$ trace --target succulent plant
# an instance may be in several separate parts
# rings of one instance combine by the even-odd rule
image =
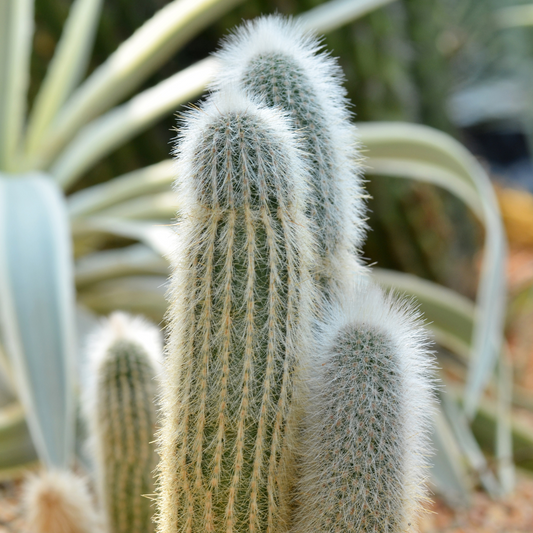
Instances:
[[[153,530],[151,501],[144,496],[153,493],[154,487],[153,471],[157,464],[154,441],[156,421],[156,376],[161,370],[162,354],[161,335],[156,327],[141,317],[115,311],[93,334],[89,344],[88,354],[91,366],[91,381],[86,396],[87,415],[90,434],[90,444],[97,476],[97,485],[101,507],[105,509],[107,527],[110,533],[148,533]]]
[[[293,533],[316,531],[327,533],[352,531],[357,532],[402,533],[414,527],[424,498],[427,461],[430,450],[429,435],[434,404],[433,358],[429,349],[429,340],[418,313],[409,302],[396,299],[368,281],[354,281],[352,290],[337,295],[337,303],[328,311],[321,329],[321,348],[315,364],[311,388],[312,402],[308,402],[305,417],[301,453],[301,467],[297,497],[298,505]]]
[[[359,255],[365,232],[364,208],[360,156],[355,127],[350,121],[349,105],[342,85],[343,75],[337,61],[323,51],[320,41],[294,21],[277,16],[269,16],[253,20],[238,29],[223,45],[217,56],[220,62],[219,73],[212,85],[214,89],[238,84],[252,96],[261,98],[266,105],[280,108],[292,117],[294,126],[302,136],[302,148],[308,164],[311,189],[307,214],[314,223],[321,258],[318,273],[324,294],[329,295],[332,282],[360,275],[363,268]]]
[[[177,190],[182,199],[170,291],[168,352],[162,398],[162,427],[159,437],[158,529],[159,533],[284,531],[288,526],[288,501],[293,480],[292,455],[298,427],[296,423],[309,351],[316,291],[310,270],[318,259],[306,216],[307,174],[299,147],[300,142],[287,118],[278,111],[256,104],[235,86],[214,93],[200,109],[191,111],[180,131],[176,152],[178,177]]]

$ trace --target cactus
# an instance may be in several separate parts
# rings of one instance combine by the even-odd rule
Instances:
[[[262,98],[267,105],[279,107],[293,117],[294,125],[303,135],[303,149],[308,159],[310,170],[311,193],[308,211],[309,218],[314,221],[321,259],[318,274],[323,293],[329,296],[332,281],[343,280],[351,272],[361,274],[362,262],[357,260],[364,236],[365,224],[360,158],[355,129],[351,123],[345,92],[341,84],[342,72],[335,60],[325,53],[320,53],[320,42],[294,22],[278,16],[268,16],[249,22],[228,39],[217,55],[220,62],[220,72],[213,85],[214,89],[232,84],[241,84],[250,95]]]
[[[22,499],[27,530],[33,533],[97,533],[102,531],[100,519],[96,511],[85,479],[68,471],[53,470],[30,475],[24,484]]]
[[[106,510],[107,526],[110,533],[147,533],[153,530],[151,501],[142,495],[153,493],[154,485],[152,473],[158,463],[153,442],[156,418],[155,398],[156,386],[154,378],[160,369],[162,354],[160,334],[157,328],[140,317],[135,317],[116,311],[93,334],[88,351],[91,367],[91,380],[86,399],[88,423],[91,437],[90,448],[94,457],[100,503]]]
[[[178,159],[178,190],[182,204],[170,291],[168,352],[162,398],[162,427],[159,437],[158,532],[279,532],[287,529],[287,505],[292,476],[291,460],[296,436],[296,422],[310,340],[315,287],[309,269],[318,260],[305,214],[307,189],[306,176],[296,136],[286,118],[278,111],[257,105],[236,87],[214,93],[200,110],[189,112],[175,152]]]
[[[304,446],[301,453],[301,475],[296,499],[299,505],[296,511],[293,533],[323,532],[357,532],[402,533],[413,528],[424,496],[425,470],[429,448],[428,434],[433,407],[432,357],[428,349],[428,337],[420,322],[420,314],[406,301],[398,301],[370,283],[362,281],[354,284],[352,291],[339,295],[338,304],[329,312],[322,329],[322,344],[311,386],[313,402],[308,405],[304,420]]]

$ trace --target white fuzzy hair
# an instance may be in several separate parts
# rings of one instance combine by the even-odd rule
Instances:
[[[246,94],[238,84],[228,84],[222,89],[213,94],[202,103],[200,108],[183,113],[178,136],[172,153],[176,159],[175,165],[177,178],[174,187],[180,199],[180,211],[188,213],[197,209],[199,196],[204,192],[205,182],[201,178],[202,172],[199,163],[201,154],[197,148],[205,145],[204,133],[216,122],[226,115],[253,117],[264,129],[269,131],[278,147],[291,147],[279,153],[282,163],[291,167],[298,178],[291,183],[291,198],[300,202],[305,202],[309,195],[309,185],[307,179],[307,167],[303,160],[301,147],[301,137],[292,130],[290,117],[285,112],[265,106],[258,100]],[[172,257],[179,259],[179,250],[169,258],[172,262]]]
[[[355,127],[351,122],[351,115],[345,89],[342,85],[344,77],[341,69],[336,60],[323,51],[323,43],[312,33],[305,30],[299,22],[275,14],[246,22],[225,40],[221,48],[215,55],[218,60],[218,69],[210,90],[218,90],[224,87],[241,85],[246,89],[244,82],[248,66],[253,59],[271,54],[282,54],[297,65],[314,90],[313,104],[324,118],[321,128],[331,147],[326,156],[331,158],[333,171],[327,186],[333,188],[335,207],[340,216],[339,230],[342,241],[331,260],[326,262],[326,270],[336,270],[332,278],[342,278],[346,268],[358,267],[360,275],[364,269],[359,256],[355,262],[349,258],[355,253],[358,257],[365,238],[366,224],[363,182],[362,177],[362,157]],[[262,96],[254,93],[255,98]]]
[[[91,375],[97,375],[100,366],[104,363],[110,349],[117,341],[125,340],[138,345],[145,351],[154,369],[160,370],[162,362],[162,335],[158,328],[142,316],[138,315],[134,316],[121,311],[116,311],[101,321],[99,327],[92,332],[87,341],[87,360],[91,367]]]
[[[371,281],[363,280],[353,283],[351,289],[338,294],[337,301],[326,314],[320,337],[320,345],[314,367],[311,399],[307,409],[302,450],[302,469],[297,499],[299,503],[293,533],[301,533],[316,530],[326,533],[336,531],[336,527],[360,533],[371,530],[356,520],[363,505],[372,499],[367,496],[348,492],[354,507],[346,510],[337,499],[339,492],[353,473],[354,450],[357,446],[354,428],[362,425],[367,434],[372,428],[368,421],[369,415],[363,412],[365,392],[369,392],[376,374],[364,377],[361,373],[356,353],[348,354],[355,365],[340,365],[339,355],[345,350],[338,342],[344,333],[369,331],[374,339],[384,339],[385,345],[393,355],[390,370],[398,376],[401,391],[392,391],[385,388],[376,407],[379,416],[380,402],[400,403],[393,408],[401,413],[402,426],[392,440],[399,454],[400,471],[395,467],[387,472],[397,477],[401,490],[382,504],[402,509],[395,517],[401,525],[398,529],[392,525],[378,530],[393,533],[416,530],[416,521],[427,492],[426,485],[428,461],[431,451],[429,436],[435,409],[435,363],[429,335],[423,324],[420,313],[409,300],[399,299],[392,293],[386,293]],[[340,456],[331,455],[337,443],[335,429],[339,424],[349,429],[342,443]],[[353,409],[339,404],[347,399],[341,392],[351,387],[348,397],[352,400]],[[387,439],[397,430],[388,428],[383,438]],[[368,380],[368,388],[361,390],[359,382]],[[372,484],[379,482],[377,474],[368,484],[372,492]],[[328,478],[332,479],[327,488],[323,481]],[[331,415],[335,413],[345,413],[340,418]],[[331,486],[339,489],[331,495]],[[327,516],[335,518],[327,523]],[[364,471],[364,458],[360,459]],[[388,449],[393,449],[391,440]],[[368,460],[376,460],[369,455]],[[360,433],[357,442],[361,442]]]
[[[52,470],[30,475],[24,483],[22,500],[27,530],[33,533],[103,533],[101,520],[97,513],[85,479],[69,471]]]

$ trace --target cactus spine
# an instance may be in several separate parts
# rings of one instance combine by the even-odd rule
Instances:
[[[428,351],[428,337],[420,322],[419,315],[407,302],[399,302],[369,282],[360,282],[348,293],[339,296],[339,304],[333,308],[323,326],[322,349],[311,389],[314,401],[309,405],[305,416],[301,474],[297,499],[299,506],[296,512],[294,533],[307,533],[311,531],[326,533],[353,531],[357,532],[402,533],[413,528],[424,494],[425,469],[429,448],[428,434],[433,407],[432,357]]]
[[[274,15],[254,20],[239,29],[226,42],[217,54],[220,61],[220,73],[213,86],[220,87],[229,84],[240,84],[252,96],[262,98],[266,105],[279,107],[293,117],[294,125],[303,135],[303,150],[309,162],[311,191],[308,214],[315,224],[321,260],[319,277],[324,294],[328,295],[333,281],[361,273],[362,263],[356,260],[364,238],[364,209],[360,159],[354,126],[350,122],[350,115],[344,89],[341,84],[342,72],[336,61],[325,53],[319,53],[322,47],[317,39],[303,31],[297,23]]]
[[[89,348],[89,356],[92,367],[91,378],[92,382],[87,394],[88,416],[91,438],[90,448],[94,455],[100,503],[106,510],[107,526],[110,533],[147,533],[153,530],[151,501],[142,495],[153,493],[154,485],[152,473],[158,461],[153,443],[156,419],[155,395],[156,384],[154,378],[161,368],[162,350],[160,334],[157,328],[140,317],[133,317],[121,312],[114,312],[93,335]]]
[[[308,268],[317,261],[305,213],[307,187],[297,140],[284,116],[277,110],[261,108],[234,87],[213,94],[201,110],[190,112],[181,131],[176,153],[178,160],[178,190],[182,204],[170,292],[168,353],[162,399],[162,427],[159,438],[160,451],[158,506],[158,532],[283,532],[286,518],[284,504],[291,480],[291,456],[296,425],[289,422],[296,413],[311,330],[313,283]]]

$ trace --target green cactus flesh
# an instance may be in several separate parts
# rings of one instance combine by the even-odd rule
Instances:
[[[317,457],[309,457],[307,462],[313,466],[303,472],[302,491],[299,499],[304,502],[295,531],[344,532],[348,531],[386,533],[401,533],[407,526],[404,499],[404,471],[405,413],[402,408],[402,377],[389,339],[377,330],[349,327],[339,333],[332,345],[331,359],[325,364],[324,382],[328,384],[318,401],[323,406],[311,429],[310,439],[319,443],[309,447]]]
[[[101,471],[100,476],[102,503],[106,509],[109,528],[112,533],[144,533],[153,531],[151,501],[143,495],[152,494],[154,486],[152,473],[157,463],[157,458],[153,444],[155,424],[156,420],[154,370],[143,348],[136,343],[120,338],[111,345],[105,359],[100,366],[95,417],[97,421],[98,433],[97,438],[100,451]]]
[[[339,250],[350,246],[346,241],[347,220],[342,208],[343,201],[340,196],[348,192],[343,190],[336,175],[338,170],[336,158],[339,148],[332,143],[330,121],[327,115],[328,110],[318,103],[317,91],[309,77],[292,57],[275,52],[258,56],[251,60],[245,71],[243,85],[253,94],[263,97],[267,105],[280,107],[291,114],[295,128],[303,133],[303,150],[309,161],[310,173],[310,181],[312,188],[307,214],[316,225],[316,233],[322,262],[319,274],[322,286],[326,288],[337,267]],[[355,254],[358,250],[352,245],[351,252]],[[355,143],[353,147],[354,153],[356,149]]]
[[[179,254],[175,257],[170,296],[170,332],[162,412],[164,416],[160,438],[159,532],[163,533],[186,532],[282,532],[284,521],[284,503],[290,477],[291,427],[287,420],[294,415],[301,359],[309,333],[309,301],[313,292],[307,267],[314,262],[302,195],[303,174],[297,168],[296,144],[282,117],[270,110],[258,110],[247,99],[240,112],[228,110],[216,99],[195,115],[182,137],[190,139],[178,148],[179,182],[185,201],[179,225]]]

